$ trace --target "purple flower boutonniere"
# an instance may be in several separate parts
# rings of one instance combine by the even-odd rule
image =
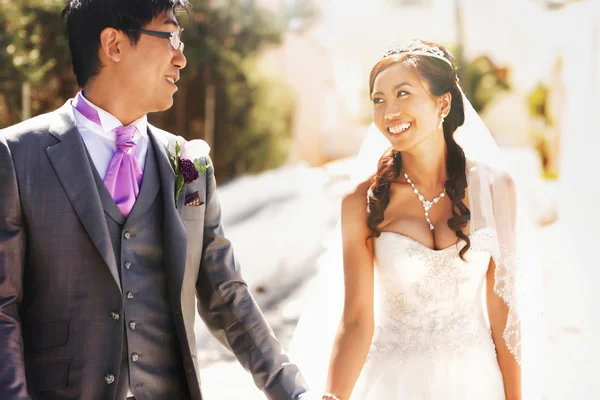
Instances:
[[[192,140],[184,144],[183,150],[177,141],[174,151],[170,151],[171,155],[171,162],[176,178],[174,200],[177,209],[177,201],[181,192],[185,184],[190,184],[199,178],[200,174],[205,172],[212,167],[207,158],[210,148],[206,142],[199,140]]]

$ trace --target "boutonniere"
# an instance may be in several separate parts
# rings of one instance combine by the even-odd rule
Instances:
[[[213,166],[207,160],[210,149],[207,143],[201,140],[192,140],[185,143],[183,149],[177,140],[174,151],[170,150],[170,159],[176,178],[174,200],[177,209],[177,201],[184,184],[189,184],[198,179],[201,173],[204,173]]]

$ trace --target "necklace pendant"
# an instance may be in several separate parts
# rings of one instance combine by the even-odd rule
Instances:
[[[404,175],[407,181],[412,187],[414,192],[418,197],[422,204],[425,211],[425,218],[429,225],[430,230],[432,231],[434,230],[434,226],[431,221],[429,217],[429,211],[433,205],[438,203],[441,198],[445,197],[445,188],[439,196],[435,198],[431,201],[425,200],[424,196],[421,194],[405,172],[404,171]]]

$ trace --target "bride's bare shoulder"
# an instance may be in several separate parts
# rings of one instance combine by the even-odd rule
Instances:
[[[358,222],[365,223],[367,216],[367,206],[368,192],[371,185],[371,179],[369,178],[351,187],[342,198],[341,211],[342,219],[348,221],[352,220]]]
[[[368,213],[367,206],[368,192],[372,182],[368,179],[355,185],[342,197],[341,211],[342,231],[346,233],[347,237],[351,237],[360,240],[356,243],[363,243],[365,239],[370,233],[367,223],[368,219]]]
[[[371,185],[371,178],[370,178],[352,186],[345,194],[342,199],[342,205],[355,206],[361,206],[361,205],[366,207],[367,203],[368,192]]]

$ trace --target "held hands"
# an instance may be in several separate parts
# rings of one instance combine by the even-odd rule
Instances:
[[[322,396],[318,394],[319,393],[315,391],[311,391],[301,394],[298,400],[341,400],[340,398],[333,394],[328,392],[324,393]]]

